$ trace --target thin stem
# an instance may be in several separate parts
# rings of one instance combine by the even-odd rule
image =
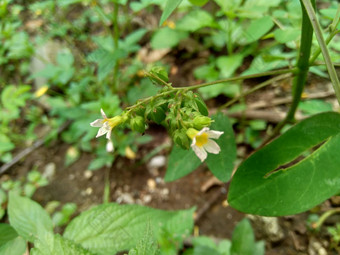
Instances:
[[[311,58],[309,62],[309,64],[310,66],[314,64],[315,61],[320,54],[321,52],[321,48],[319,47],[314,53]],[[331,40],[332,40],[334,36],[340,32],[340,30],[335,30],[331,32],[328,36],[325,41],[326,44],[328,45]]]
[[[313,27],[317,39],[323,55],[330,78],[332,82],[333,88],[335,92],[339,105],[340,103],[340,83],[338,78],[333,64],[331,59],[325,42],[323,38],[320,26],[318,22],[312,5],[309,0],[300,0],[303,2],[305,9]]]
[[[283,79],[287,78],[292,75],[290,74],[284,74],[277,76],[267,80],[265,82],[261,83],[246,91],[240,95],[234,98],[228,102],[219,107],[219,109],[221,109],[226,108],[235,103],[241,99],[252,93],[265,87],[272,84],[274,82],[276,82]]]
[[[319,229],[325,220],[332,215],[336,213],[340,213],[340,208],[334,208],[336,209],[332,209],[328,211],[321,215],[321,216],[318,220],[312,227],[315,229]]]
[[[221,83],[234,81],[243,80],[261,77],[266,76],[277,75],[281,74],[292,73],[296,71],[298,69],[294,68],[286,68],[288,69],[283,69],[265,72],[255,74],[240,76],[233,77],[219,80],[215,81],[192,86],[182,87],[182,89],[187,89],[192,90],[217,84]]]

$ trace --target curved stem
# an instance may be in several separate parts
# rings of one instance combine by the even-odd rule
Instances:
[[[319,229],[325,220],[332,215],[336,213],[340,213],[340,208],[334,208],[336,209],[332,209],[328,211],[321,215],[321,216],[318,220],[312,227],[315,229]]]
[[[339,105],[340,103],[340,83],[335,70],[334,66],[332,62],[325,42],[323,38],[320,26],[318,22],[312,5],[309,0],[301,0],[305,8],[307,14],[310,20],[312,25],[321,50],[326,64],[331,81],[337,98]]]

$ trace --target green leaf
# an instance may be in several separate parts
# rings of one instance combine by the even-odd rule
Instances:
[[[177,45],[180,41],[188,36],[187,32],[171,29],[169,27],[165,27],[156,31],[153,35],[151,41],[151,47],[154,49],[162,49],[171,48]]]
[[[165,177],[164,176],[164,181],[168,182],[176,180],[182,177],[187,175],[196,169],[201,163],[197,156],[195,154],[192,149],[186,150],[183,149],[178,146],[174,145],[170,154],[168,162],[168,165]]]
[[[191,11],[187,14],[181,19],[176,23],[176,29],[193,32],[202,28],[206,27],[210,27],[214,25],[214,20],[212,16],[207,12],[199,9]]]
[[[332,104],[319,100],[315,99],[317,100],[312,100],[304,101],[300,102],[298,108],[299,109],[305,114],[310,115],[328,111],[332,111]]]
[[[167,0],[165,7],[160,20],[159,25],[160,27],[164,22],[171,14],[177,7],[182,1],[183,0]]]
[[[19,196],[13,192],[9,192],[9,198],[8,211],[10,223],[20,236],[21,236],[26,240],[32,242],[34,241],[36,237],[39,237],[48,233],[52,233],[53,229],[52,221],[46,211],[37,203],[33,201],[28,198]]]
[[[46,254],[53,255],[93,255],[95,254],[85,249],[79,245],[58,235],[57,235],[50,234],[45,236],[41,239],[37,239],[34,243],[34,247],[31,251],[31,255],[48,255]]]
[[[221,72],[222,79],[223,78],[228,78],[232,75],[233,75],[236,70],[236,69],[240,67],[243,61],[244,56],[241,54],[234,54],[230,56],[222,56],[217,58],[216,63],[217,66]]]
[[[0,153],[1,153],[5,152],[10,151],[15,148],[15,146],[8,137],[4,134],[0,134]]]
[[[193,4],[201,7],[202,6],[206,4],[209,0],[188,0]]]
[[[252,155],[246,160],[240,166],[233,177],[229,190],[228,201],[232,207],[243,212],[260,215],[273,216],[289,215],[299,213],[308,210],[339,192],[340,174],[339,170],[340,160],[338,153],[340,149],[340,114],[331,112],[316,115],[302,121],[298,124],[294,126],[278,138]],[[308,150],[325,141],[326,141],[322,146],[309,156],[301,161],[287,168],[274,172],[279,167],[281,167],[297,158]]]
[[[131,249],[137,245],[138,241],[142,239],[147,224],[150,224],[152,232],[158,240],[162,232],[166,231],[168,240],[173,240],[179,248],[180,241],[191,232],[193,225],[193,209],[178,211],[166,211],[149,208],[137,205],[120,205],[113,203],[96,206],[96,207],[82,213],[72,221],[67,227],[64,233],[64,237],[79,244],[95,253],[102,254],[114,254],[119,251]]]
[[[138,242],[136,247],[131,250],[130,250],[128,255],[158,255],[159,253],[157,242],[155,239],[151,230],[151,228],[150,224],[148,224],[145,232],[144,235],[140,241]]]
[[[218,115],[211,116],[214,121],[211,125],[210,129],[213,130],[222,131],[225,133],[218,139],[214,141],[220,146],[221,150],[219,154],[214,154],[208,153],[208,156],[206,160],[206,163],[210,171],[221,181],[226,182],[230,179],[234,166],[234,162],[236,159],[236,144],[233,130],[230,122],[227,116],[226,116],[221,113],[216,114]]]
[[[13,255],[24,254],[24,253],[26,249],[26,243],[23,239],[22,237],[18,236],[17,232],[9,225],[8,224],[0,223],[0,234],[1,232],[0,239],[0,254],[9,255]]]
[[[274,24],[270,16],[266,16],[259,19],[252,21],[251,23],[244,33],[245,42],[243,43],[248,44],[254,42],[258,40],[268,32],[270,31],[270,30],[274,25]]]
[[[298,39],[300,34],[301,34],[301,30],[297,28],[288,28],[284,30],[280,29],[276,29],[274,32],[274,34],[275,40],[281,43],[285,43],[296,40]]]
[[[248,219],[244,218],[241,222],[238,223],[233,232],[232,238],[231,255],[259,255],[261,254],[256,254],[254,253],[255,241],[253,230]]]

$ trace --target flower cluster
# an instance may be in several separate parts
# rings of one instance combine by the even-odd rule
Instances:
[[[207,108],[204,102],[198,95],[190,91],[177,91],[177,93],[172,93],[173,89],[165,88],[161,94],[163,96],[156,96],[137,103],[135,106],[128,107],[122,114],[109,119],[101,108],[102,118],[96,120],[89,125],[99,128],[96,138],[105,135],[109,141],[107,146],[109,151],[113,151],[113,145],[111,141],[111,132],[115,127],[124,123],[128,125],[130,129],[142,133],[146,130],[148,123],[153,122],[165,126],[168,130],[174,142],[181,147],[185,149],[191,148],[202,162],[206,159],[208,153],[216,154],[220,153],[220,147],[213,139],[217,139],[224,133],[220,131],[210,130],[209,127],[212,122],[211,118],[207,116],[208,112]]]

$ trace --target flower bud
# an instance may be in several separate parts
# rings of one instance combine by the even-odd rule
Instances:
[[[201,116],[196,116],[193,121],[193,125],[195,129],[201,130],[202,128],[210,126],[210,125],[212,121],[210,117],[199,115]]]
[[[140,116],[137,116],[133,118],[130,121],[130,126],[133,131],[136,131],[140,133],[144,133],[145,129],[145,123],[144,118]]]
[[[175,143],[184,149],[189,149],[190,147],[190,141],[186,133],[186,130],[184,129],[178,129],[174,131],[173,135],[173,139]]]

